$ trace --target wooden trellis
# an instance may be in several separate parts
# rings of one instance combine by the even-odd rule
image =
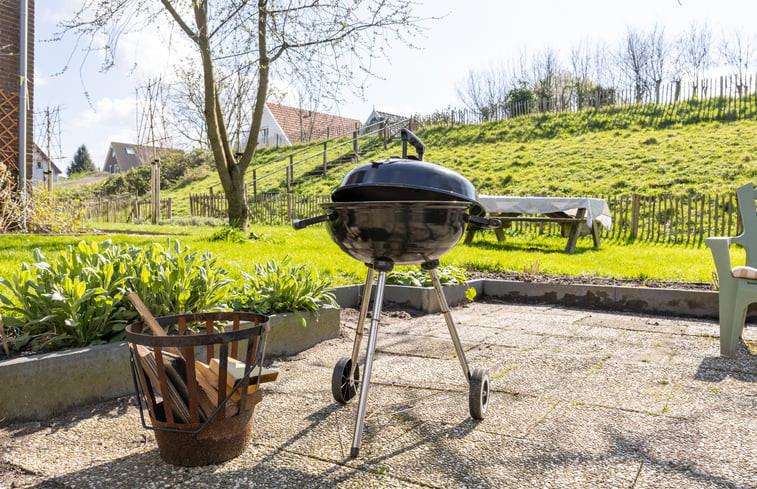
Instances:
[[[18,93],[0,89],[0,163],[13,170],[17,170],[18,148]]]

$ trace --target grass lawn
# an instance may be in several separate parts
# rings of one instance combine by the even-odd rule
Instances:
[[[523,272],[526,268],[546,274],[703,282],[711,282],[714,266],[709,248],[676,245],[604,241],[599,249],[593,249],[590,236],[579,239],[576,252],[570,256],[564,253],[566,238],[531,236],[508,236],[506,242],[499,244],[492,232],[477,235],[471,245],[459,244],[441,259],[441,263],[468,269]],[[365,266],[346,255],[329,238],[323,226],[315,226],[299,231],[286,226],[250,226],[258,238],[242,243],[208,240],[218,228],[209,227],[97,224],[98,233],[70,236],[6,235],[0,241],[0,275],[9,279],[22,262],[32,261],[32,249],[39,248],[50,257],[60,249],[83,240],[102,241],[106,239],[138,246],[154,242],[166,243],[168,237],[149,233],[166,233],[195,250],[209,251],[219,257],[219,261],[232,277],[241,277],[241,271],[252,271],[254,264],[290,255],[296,264],[304,263],[312,265],[323,275],[330,277],[336,285],[364,282]],[[733,263],[744,263],[743,249],[732,249]],[[127,231],[132,234],[119,233],[114,230]]]

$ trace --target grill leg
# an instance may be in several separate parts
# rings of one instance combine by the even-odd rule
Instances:
[[[426,269],[430,276],[439,301],[441,311],[444,317],[460,363],[466,380],[470,382],[471,377],[465,354],[455,327],[453,318],[448,306],[445,295],[444,295],[436,268],[426,268],[426,264],[422,267]]]
[[[365,412],[366,403],[369,389],[373,358],[375,349],[378,328],[384,289],[386,278],[386,271],[380,269],[378,280],[372,315],[365,362],[364,375],[361,385],[359,402],[350,456],[354,458],[358,456],[361,441]]]
[[[364,289],[359,317],[356,330],[351,359],[351,370],[349,379],[354,379],[354,375],[358,360],[360,346],[364,332],[364,325],[369,305],[374,279],[375,273],[374,268],[368,267],[368,271]]]

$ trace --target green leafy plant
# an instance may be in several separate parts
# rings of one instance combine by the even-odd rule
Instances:
[[[231,303],[233,310],[255,312],[268,315],[284,312],[293,312],[305,327],[306,322],[300,311],[311,311],[317,315],[318,310],[327,305],[337,306],[330,279],[320,277],[314,269],[307,265],[292,265],[291,257],[287,256],[280,261],[270,260],[263,264],[256,264],[252,275],[242,272],[244,279],[241,288],[237,289],[236,297],[232,299]]]
[[[388,273],[386,283],[393,285],[400,285],[422,287],[430,287],[433,285],[429,274],[418,266],[412,266],[404,269],[394,270]],[[440,266],[436,269],[439,276],[439,279],[442,286],[467,284],[466,272],[462,269],[452,266]]]
[[[214,242],[221,241],[240,243],[247,241],[247,237],[245,234],[245,232],[240,229],[227,226],[225,226],[215,231],[214,231],[208,239],[208,241]]]
[[[13,273],[11,280],[0,278],[0,284],[11,292],[13,299],[0,294],[0,305],[12,316],[3,318],[6,323],[21,333],[13,347],[20,349],[28,345],[35,350],[75,347],[105,343],[123,338],[123,329],[129,322],[136,319],[137,315],[127,304],[125,297],[128,292],[127,285],[130,278],[128,267],[118,258],[123,252],[122,248],[107,241],[101,244],[80,242],[76,248],[69,246],[49,262],[38,248],[33,251],[35,263],[23,263],[20,270]]]
[[[129,289],[137,293],[155,316],[172,315],[226,308],[226,298],[233,281],[222,267],[218,266],[216,257],[208,252],[191,251],[188,246],[181,246],[178,240],[169,240],[167,248],[163,248],[160,244],[154,243],[144,248],[130,248],[128,255],[133,277],[128,284]]]
[[[209,253],[192,252],[175,240],[169,240],[167,248],[155,243],[143,248],[114,245],[109,240],[100,244],[81,242],[75,247],[69,246],[49,261],[38,248],[33,251],[34,264],[23,263],[20,270],[14,272],[10,280],[0,277],[0,284],[10,291],[10,295],[0,295],[0,306],[9,316],[4,318],[4,322],[20,333],[14,348],[20,349],[28,346],[35,350],[68,348],[99,344],[123,339],[125,326],[139,317],[125,298],[130,291],[136,292],[155,316],[179,314],[225,307],[225,300],[232,281],[223,269],[217,266],[215,257]]]
[[[400,270],[394,270],[388,273],[386,283],[392,285],[398,285],[422,287],[431,287],[433,284],[430,275],[419,266],[413,266]],[[436,269],[438,274],[441,286],[456,285],[467,285],[467,279],[465,270],[452,266],[440,266]],[[466,290],[466,298],[473,300],[477,294],[473,287]]]

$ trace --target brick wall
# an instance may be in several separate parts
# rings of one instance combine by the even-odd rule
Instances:
[[[20,69],[19,48],[21,0],[0,0],[0,89],[7,94],[18,94],[20,85],[19,73]],[[33,113],[33,92],[34,54],[34,0],[28,0],[29,9],[28,14],[28,37],[29,41],[27,55],[27,72],[29,76],[28,86],[27,138],[27,150],[26,175],[30,180],[32,175]],[[18,109],[16,105],[16,123],[18,116]],[[17,95],[14,99],[18,103]]]

